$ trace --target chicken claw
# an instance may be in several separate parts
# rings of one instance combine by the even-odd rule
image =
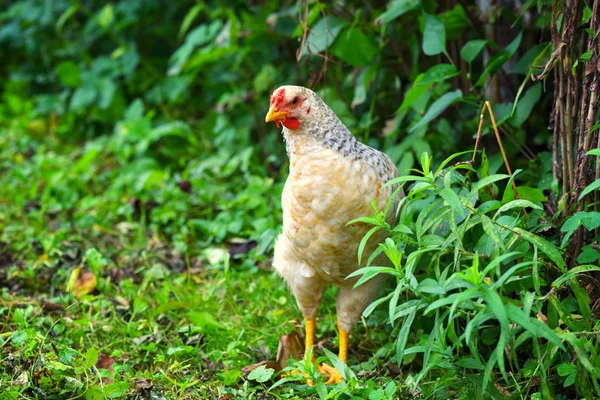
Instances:
[[[321,373],[329,376],[329,380],[324,384],[328,385],[335,384],[339,383],[344,379],[340,373],[337,369],[327,364],[324,363],[320,365],[319,364],[318,368]]]

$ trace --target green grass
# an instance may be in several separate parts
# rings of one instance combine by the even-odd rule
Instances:
[[[156,184],[135,188],[147,173],[131,167],[152,153],[122,161],[112,145],[118,136],[90,140],[84,148],[74,145],[61,145],[53,134],[37,136],[35,131],[16,120],[0,133],[0,165],[4,183],[0,189],[0,287],[0,384],[4,398],[64,398],[83,395],[87,398],[153,395],[157,398],[239,398],[248,396],[294,398],[317,397],[317,388],[323,397],[324,386],[310,387],[301,382],[287,382],[266,394],[275,377],[263,382],[248,380],[241,371],[247,365],[276,358],[279,336],[302,330],[302,317],[288,288],[270,266],[271,242],[280,224],[279,198],[283,176],[261,177],[260,170],[249,171],[240,163],[225,175],[223,169],[194,178],[194,169],[203,162],[192,162],[182,173],[164,172]],[[368,396],[372,392],[385,396],[382,387],[399,371],[390,364],[389,330],[379,323],[385,316],[376,313],[353,332],[350,363],[360,380],[339,386],[340,391]],[[326,291],[317,330],[317,340],[326,348],[337,353],[335,325],[335,289]],[[217,157],[202,161],[214,165],[223,161]],[[76,280],[78,271],[89,280]]]

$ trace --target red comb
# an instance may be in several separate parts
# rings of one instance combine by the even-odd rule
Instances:
[[[274,94],[271,100],[271,105],[279,106],[284,100],[285,98],[285,89],[281,89],[275,94]]]

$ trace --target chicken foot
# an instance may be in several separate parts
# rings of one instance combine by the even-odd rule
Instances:
[[[305,319],[305,359],[314,344],[314,337],[316,321],[316,317],[311,319]],[[343,379],[343,378],[339,371],[334,367],[324,363],[317,366],[318,370],[323,374],[329,376],[329,378],[326,382],[327,385],[340,383]],[[338,320],[337,327],[338,325],[339,345],[339,358],[345,363],[347,363],[348,343],[349,333],[344,330]],[[312,380],[307,380],[307,382],[310,386],[314,386]],[[317,357],[313,355],[313,363]],[[294,371],[292,373],[298,373],[301,371]]]

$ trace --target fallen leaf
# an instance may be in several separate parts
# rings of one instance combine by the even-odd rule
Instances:
[[[137,390],[141,392],[145,392],[151,390],[153,387],[152,383],[149,381],[145,379],[140,379],[135,381],[135,386]]]
[[[268,369],[272,369],[277,373],[283,369],[280,363],[276,361],[261,361],[261,362],[253,364],[248,365],[242,368],[241,370],[244,376],[244,378],[247,378],[250,373],[257,368],[263,366]]]
[[[512,396],[512,393],[502,386],[500,384],[496,383],[494,385],[503,396],[508,397]]]
[[[97,280],[95,274],[92,272],[78,267],[73,270],[71,274],[68,285],[68,291],[74,295],[78,299],[87,294],[93,292],[96,288]]]
[[[43,301],[42,305],[42,309],[47,312],[61,311],[63,309],[61,304],[52,302],[50,301]]]
[[[290,358],[301,359],[304,353],[304,341],[296,331],[293,331],[289,334],[280,336],[279,344],[278,348],[276,361],[263,361],[243,367],[241,371],[246,379],[253,370],[259,367],[264,366],[265,369],[273,369],[276,374],[286,367]]]
[[[96,368],[100,369],[104,369],[108,370],[112,375],[113,371],[113,367],[114,359],[110,356],[102,353],[98,355],[98,358],[96,364],[95,363]]]
[[[252,249],[257,246],[257,242],[255,240],[233,239],[231,241],[225,242],[228,248],[229,254],[232,257],[238,255],[244,255],[248,253]]]
[[[303,357],[304,351],[304,341],[300,336],[297,331],[293,331],[287,335],[281,335],[280,338],[277,355],[277,362],[279,362],[282,367],[282,369],[287,366],[289,358],[300,359]]]
[[[537,315],[539,320],[543,322],[544,324],[548,325],[548,320],[547,316],[540,311],[539,310]]]
[[[120,310],[127,310],[130,308],[130,304],[129,300],[121,296],[116,296],[115,295],[114,300],[116,304],[116,308]]]
[[[29,378],[27,372],[23,372],[11,383],[16,386],[24,387],[29,385]]]

